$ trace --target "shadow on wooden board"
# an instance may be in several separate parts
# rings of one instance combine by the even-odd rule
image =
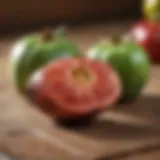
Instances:
[[[159,136],[160,130],[160,96],[142,96],[135,102],[134,103],[123,106],[117,106],[111,111],[112,113],[113,119],[111,119],[110,116],[106,116],[110,115],[110,111],[106,112],[106,115],[104,118],[97,119],[94,123],[87,127],[78,129],[78,133],[79,132],[87,136],[103,140],[106,138],[112,140],[110,139],[117,140],[131,140],[145,138],[146,136],[146,140],[149,137]],[[122,117],[128,117],[124,120],[126,121],[120,121],[124,118]],[[143,121],[143,123],[140,122]]]

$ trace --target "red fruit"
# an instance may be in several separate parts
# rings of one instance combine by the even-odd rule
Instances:
[[[152,62],[160,62],[160,23],[156,22],[140,21],[142,22],[139,22],[133,27],[132,32],[133,39],[141,46],[146,50],[149,55],[150,58]]]
[[[120,84],[119,79],[117,75],[111,66],[107,65],[100,61],[82,58],[69,58],[65,59],[63,58],[51,63],[35,74],[30,82],[30,86],[32,89],[32,98],[35,102],[42,110],[59,119],[63,119],[79,117],[95,113],[105,109],[112,105],[119,98],[120,94]]]

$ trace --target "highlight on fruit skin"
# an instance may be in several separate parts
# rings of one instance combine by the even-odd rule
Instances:
[[[57,119],[70,119],[87,115],[102,111],[108,108],[116,102],[120,96],[121,88],[119,78],[116,73],[111,66],[102,62],[98,60],[93,60],[85,58],[62,58],[53,62],[52,62],[34,74],[30,80],[28,85],[28,89],[30,97],[35,104],[37,104],[36,106],[53,117]]]
[[[160,31],[160,23],[158,22],[153,23],[149,21],[139,21],[132,27],[130,32],[132,37],[135,42],[136,43],[144,49],[148,55],[149,59],[152,64],[156,63],[160,63],[160,39],[159,35]]]

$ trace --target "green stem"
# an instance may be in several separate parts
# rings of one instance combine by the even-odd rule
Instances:
[[[55,39],[65,37],[66,35],[66,27],[65,26],[61,26],[59,27],[55,30],[54,37]]]
[[[111,36],[110,40],[112,44],[118,45],[119,44],[122,42],[121,36],[117,34],[112,36]]]
[[[49,42],[53,40],[53,33],[52,29],[46,28],[42,31],[41,36],[41,40],[44,42]]]

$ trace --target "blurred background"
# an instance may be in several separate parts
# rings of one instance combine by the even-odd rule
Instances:
[[[13,1],[7,0],[1,2],[0,9],[0,29],[11,30],[17,28],[19,29],[31,27],[37,27],[41,26],[46,25],[69,23],[75,24],[76,23],[83,23],[99,21],[115,20],[127,18],[129,19],[140,16],[141,9],[140,11],[141,0],[114,0],[110,1],[102,0],[97,1],[97,0],[91,1],[93,0],[75,0],[77,1],[69,0],[47,0],[43,1],[35,0],[25,0],[23,1],[19,0]]]
[[[45,27],[49,27],[54,28],[58,26],[64,25],[68,27],[68,34],[70,38],[76,42],[83,52],[93,43],[110,35],[117,33],[122,35],[127,33],[136,22],[142,19],[141,4],[141,0],[13,0],[1,0],[0,5],[0,92],[0,160],[8,160],[9,155],[20,158],[23,160],[33,160],[42,158],[42,160],[51,160],[55,159],[66,160],[126,160],[160,160],[160,136],[160,132],[157,126],[159,126],[160,100],[160,90],[158,86],[160,79],[158,67],[153,66],[151,76],[149,83],[144,90],[144,95],[134,103],[108,112],[101,117],[97,122],[89,127],[77,130],[68,130],[55,125],[52,120],[29,104],[14,91],[8,72],[8,61],[13,44],[23,35],[33,32],[39,31]],[[139,147],[142,152],[138,153]]]

